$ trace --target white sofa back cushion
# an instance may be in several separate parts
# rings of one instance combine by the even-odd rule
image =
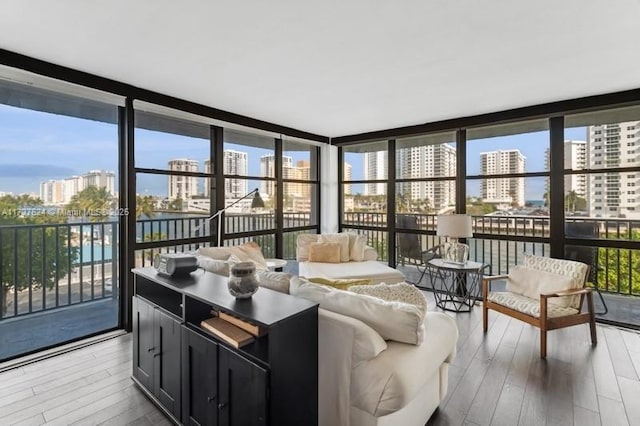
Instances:
[[[309,247],[311,243],[318,242],[319,235],[315,234],[299,234],[297,238],[296,253],[296,259],[298,262],[307,261],[309,260]]]
[[[349,235],[345,233],[339,233],[337,234],[323,234],[319,235],[318,242],[321,243],[336,243],[340,245],[340,262],[349,262],[350,258]]]
[[[346,232],[349,238],[349,261],[357,261],[359,262],[364,260],[364,254],[366,246],[367,239],[364,235],[360,235],[353,232]]]
[[[570,290],[574,288],[574,280],[570,277],[563,275],[543,271],[517,265],[510,269],[506,286],[506,290],[513,293],[535,299],[540,299],[540,294],[545,293]],[[548,298],[548,303],[560,306],[565,308],[570,306],[572,301],[570,297]]]
[[[360,320],[375,330],[384,339],[413,344],[420,344],[424,337],[424,329],[423,325],[424,313],[418,306],[395,301],[387,301],[374,297],[335,289],[331,287],[313,284],[299,277],[295,277],[291,279],[290,294],[317,302],[321,308],[355,318]]]
[[[581,262],[562,259],[558,259],[528,254],[524,254],[523,266],[540,271],[553,273],[570,277],[573,281],[572,288],[583,288],[589,270],[589,266]],[[570,307],[576,309],[580,309],[580,299],[579,295],[563,299],[570,301]]]

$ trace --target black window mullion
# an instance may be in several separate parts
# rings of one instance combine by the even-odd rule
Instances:
[[[396,139],[392,139],[388,141],[388,153],[387,158],[388,162],[388,166],[387,202],[387,221],[388,237],[387,241],[388,261],[389,266],[395,268],[396,264],[396,180]]]

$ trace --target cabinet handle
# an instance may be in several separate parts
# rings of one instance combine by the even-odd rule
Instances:
[[[150,353],[154,351],[155,349],[155,347],[152,347],[148,349],[149,354]]]
[[[223,402],[224,403],[219,403],[218,406],[218,410],[220,410],[224,409],[227,405],[227,404]]]
[[[209,396],[208,398],[207,396],[207,401],[210,403],[214,401],[216,398],[217,397],[213,397]]]
[[[153,356],[154,358],[159,356],[162,354],[160,353],[157,353],[153,354]]]

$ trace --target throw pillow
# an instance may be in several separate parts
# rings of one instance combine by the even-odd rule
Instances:
[[[376,261],[378,258],[378,254],[376,250],[377,249],[371,248],[373,247],[366,246],[364,250],[363,259],[365,261],[372,261],[370,260]]]
[[[341,254],[341,248],[340,244],[336,243],[325,243],[320,242],[316,243],[311,243],[309,246],[309,261],[313,262],[332,263],[340,263],[341,261],[340,252]]]
[[[244,244],[235,246],[215,247],[198,248],[198,254],[217,260],[227,260],[232,255],[236,256],[241,261],[251,261],[255,263],[257,269],[268,269],[260,247],[257,243],[251,241]]]
[[[297,238],[296,255],[297,261],[301,262],[309,260],[309,245],[318,241],[318,234],[300,234]]]
[[[229,247],[202,247],[197,250],[197,254],[216,260],[227,260],[231,254]]]
[[[198,266],[206,271],[225,276],[229,277],[230,271],[230,266],[233,264],[240,262],[240,261],[237,257],[233,255],[229,256],[227,260],[222,260],[214,259],[201,255],[197,255],[198,262]]]
[[[333,279],[321,277],[308,277],[307,280],[312,283],[330,286],[338,289],[345,290],[352,286],[368,286],[372,283],[371,279]]]
[[[572,277],[525,267],[517,265],[510,268],[506,286],[507,291],[535,299],[540,299],[540,294],[552,292],[569,290],[573,288],[574,282]],[[559,297],[557,298],[549,298],[547,303],[563,307],[569,307],[572,302],[572,297]]]
[[[417,306],[426,314],[427,308],[427,300],[423,293],[413,285],[405,283],[400,283],[389,285],[383,283],[375,285],[355,285],[348,288],[348,290],[355,293],[368,295],[389,301],[396,301],[411,304]]]
[[[366,237],[352,232],[347,232],[349,239],[349,261],[364,261],[364,253],[366,245]]]
[[[349,236],[343,232],[342,234],[321,234],[318,239],[318,242],[323,243],[337,243],[341,246],[340,257],[340,262],[348,262],[350,257],[349,244]]]
[[[290,282],[292,275],[288,273],[271,271],[260,270],[256,272],[260,286],[268,288],[272,290],[287,294],[289,294],[289,290]]]
[[[299,277],[294,277],[291,281],[290,294],[318,302],[321,308],[358,319],[366,324],[380,334],[383,339],[418,345],[424,340],[424,312],[415,305],[394,301],[387,301],[374,297],[341,290],[326,286],[314,284]]]

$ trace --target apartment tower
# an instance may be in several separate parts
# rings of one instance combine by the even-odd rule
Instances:
[[[168,199],[173,200],[180,199],[185,200],[198,195],[198,178],[191,176],[169,176]],[[198,161],[190,159],[173,159],[168,162],[169,171],[198,172]]]
[[[603,174],[589,174],[588,183],[587,204],[589,216],[598,217],[613,217],[640,218],[640,212],[637,207],[640,196],[640,173],[634,172],[621,173],[615,172],[607,172],[607,169],[613,169],[621,167],[632,167],[640,165],[640,121],[631,121],[614,124],[606,124],[589,126],[587,132],[587,153],[589,169],[594,170],[602,169]]]
[[[482,180],[481,187],[481,196],[484,202],[504,206],[508,205],[513,206],[524,206],[525,202],[525,189],[524,178],[490,178]],[[480,153],[481,169],[481,175],[525,173],[525,157],[518,149],[512,150],[500,150],[488,152]]]

